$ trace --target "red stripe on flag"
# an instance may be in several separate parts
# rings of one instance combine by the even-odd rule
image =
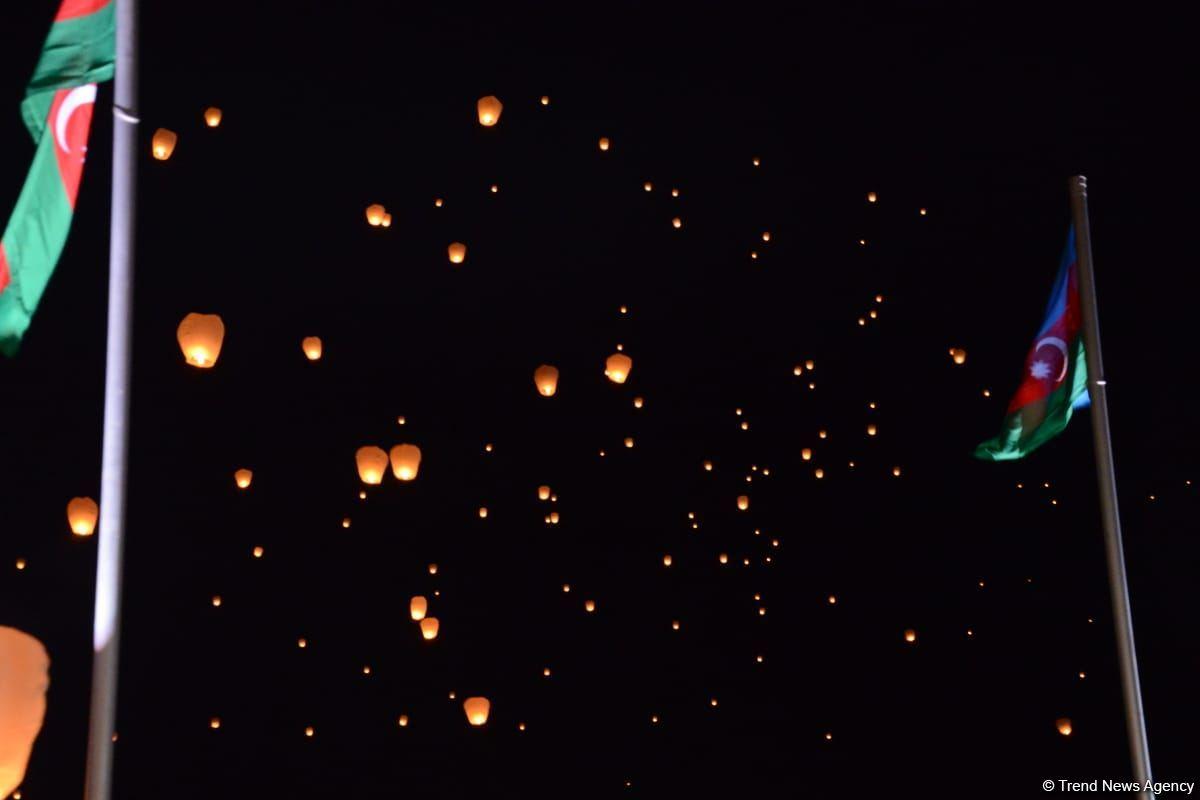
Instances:
[[[1062,385],[1067,378],[1075,341],[1080,334],[1081,319],[1076,266],[1073,262],[1068,269],[1068,285],[1065,305],[1062,313],[1040,336],[1027,354],[1024,379],[1009,404],[1008,413],[1013,413],[1023,407],[1047,397]]]
[[[55,153],[60,177],[70,207],[74,209],[82,174],[87,147],[88,136],[96,94],[96,84],[86,84],[81,86],[58,90],[55,94],[47,119],[47,128],[45,134],[54,137]]]
[[[2,293],[11,281],[10,271],[4,247],[2,242],[0,242],[0,293]]]
[[[113,0],[63,0],[55,19],[55,23],[61,21],[91,14],[108,5]]]

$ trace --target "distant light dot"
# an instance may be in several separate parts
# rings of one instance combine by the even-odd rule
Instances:
[[[600,151],[608,151],[610,147],[610,140],[606,137],[600,137],[598,144]]]
[[[519,731],[524,731],[526,730],[526,726],[524,722],[519,722],[521,723],[518,723],[517,727]]]
[[[219,718],[213,717],[210,721],[210,729],[216,730],[220,728],[221,722]]]
[[[672,564],[672,556],[669,554],[665,554],[662,559],[662,562],[665,567],[670,567]]]
[[[672,197],[676,197],[676,198],[680,196],[680,190],[677,188],[673,188],[672,187],[671,192]]]
[[[359,495],[359,499],[361,500],[365,500],[367,495],[366,494],[365,490],[360,490]]]
[[[1069,718],[1064,717],[1056,720],[1056,728],[1061,735],[1066,736],[1070,736],[1073,730],[1072,723]]]
[[[671,628],[676,631],[680,630],[681,624],[678,620],[674,620],[671,624]]]
[[[487,443],[484,448],[485,452],[490,453],[493,451],[493,446],[491,443]]]
[[[823,468],[817,468],[814,470],[814,474],[817,479],[823,479],[825,474]]]
[[[1079,679],[1081,679],[1081,680],[1086,678],[1086,673],[1082,671],[1081,670],[1078,674]]]
[[[764,663],[764,656],[760,654],[756,656],[756,662],[762,664],[760,663]]]
[[[710,700],[710,706],[714,708],[718,706],[718,701],[715,697]]]
[[[550,677],[551,675],[551,670],[548,666],[543,669],[543,676],[546,677]]]
[[[678,229],[682,227],[682,221],[680,217],[674,217],[672,220],[672,224],[674,228]]]
[[[443,206],[444,202],[442,198],[436,198],[434,202],[435,207],[441,208]]]
[[[403,416],[399,416],[397,419],[397,424],[402,425],[406,424],[406,418]]]
[[[480,507],[478,510],[478,514],[479,518],[483,519],[487,518],[488,514],[488,509],[485,507]]]
[[[660,721],[658,715],[651,715],[651,720],[652,724],[656,724]]]
[[[313,726],[307,726],[304,732],[306,737],[310,738],[313,737],[315,732]]]
[[[761,165],[761,160],[757,157],[753,157],[752,162],[753,166],[757,167]]]
[[[217,595],[213,595],[211,602],[213,607],[220,607],[222,602],[221,596]]]
[[[263,556],[264,550],[261,546],[257,546],[253,548],[252,554],[254,558],[260,558]]]
[[[436,563],[432,563],[428,565],[428,573],[432,575],[437,574],[438,569],[438,565]]]
[[[904,640],[909,643],[912,643],[916,641],[916,631],[912,628],[904,630]]]
[[[832,605],[837,603],[837,599],[836,596],[831,594],[832,595],[829,595],[827,599],[828,603]]]
[[[584,606],[585,604],[585,610],[589,613],[595,612],[596,604],[594,600],[586,600]]]
[[[640,396],[634,398],[633,403],[634,407],[638,409],[642,408],[644,405],[644,398]]]
[[[898,465],[892,469],[892,475],[898,478],[901,474],[901,469]]]
[[[761,236],[763,242],[768,242],[771,240],[771,235],[769,231],[764,231]]]
[[[343,528],[349,528],[351,523],[350,517],[347,517],[342,520],[341,524]]]
[[[27,564],[26,560],[23,558],[17,558],[15,564],[17,570],[24,570]]]
[[[493,193],[498,193],[498,184],[492,184],[490,187],[490,192]]]
[[[401,727],[407,727],[409,720],[408,715],[400,715],[398,719],[398,725]]]
[[[371,669],[369,665],[364,665],[362,669],[362,674],[365,675],[370,675],[371,673]]]
[[[298,638],[297,644],[300,649],[303,649],[307,647],[307,640],[304,638]]]
[[[876,192],[872,191],[867,193],[867,201],[870,203],[875,203],[877,200],[877,196]]]
[[[571,589],[569,584],[565,583],[563,584],[562,585],[562,592],[567,593],[569,593]]]
[[[548,106],[550,102],[549,96],[543,95],[540,99],[540,103],[544,106]]]
[[[919,209],[919,215],[922,216],[926,216],[928,211],[924,208],[920,208],[922,209]]]
[[[651,192],[653,188],[653,184],[649,181],[645,181],[643,185],[644,192]]]
[[[740,425],[741,430],[745,431],[749,429],[749,425],[748,421],[742,421]]]
[[[633,448],[634,444],[634,440],[633,437],[626,437],[624,440],[624,446],[627,448]]]
[[[728,554],[724,553],[720,553],[718,557],[719,564],[727,564],[729,559]]]
[[[831,741],[832,739],[832,733],[830,732],[826,732],[824,736],[825,740],[827,741]]]

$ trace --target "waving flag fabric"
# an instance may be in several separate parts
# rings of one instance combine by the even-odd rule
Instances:
[[[1009,404],[1004,428],[1000,435],[979,445],[974,454],[977,458],[996,461],[1021,458],[1064,430],[1074,409],[1088,405],[1086,360],[1081,331],[1081,320],[1074,233],[1071,229],[1045,316],[1026,358],[1023,380]]]
[[[112,0],[62,0],[21,106],[22,119],[37,145],[32,165],[0,243],[0,353],[13,354],[28,326],[66,242],[81,179],[97,84],[112,78],[114,55],[114,10]]]

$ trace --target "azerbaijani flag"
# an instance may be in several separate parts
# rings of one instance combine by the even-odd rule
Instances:
[[[114,0],[62,0],[21,106],[22,118],[36,145],[33,163],[0,243],[0,352],[10,356],[15,352],[58,261],[67,238],[79,188],[98,82],[110,80],[114,72]]]
[[[1000,435],[979,445],[974,452],[976,458],[996,461],[1018,459],[1028,454],[1066,428],[1074,409],[1088,405],[1086,360],[1082,332],[1074,231],[1072,226],[1044,319],[1025,360],[1024,378],[1009,404],[1004,429]]]

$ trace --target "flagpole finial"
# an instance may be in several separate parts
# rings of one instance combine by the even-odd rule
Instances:
[[[1069,180],[1069,187],[1072,192],[1078,192],[1084,195],[1087,193],[1087,178],[1083,175],[1074,175]]]

